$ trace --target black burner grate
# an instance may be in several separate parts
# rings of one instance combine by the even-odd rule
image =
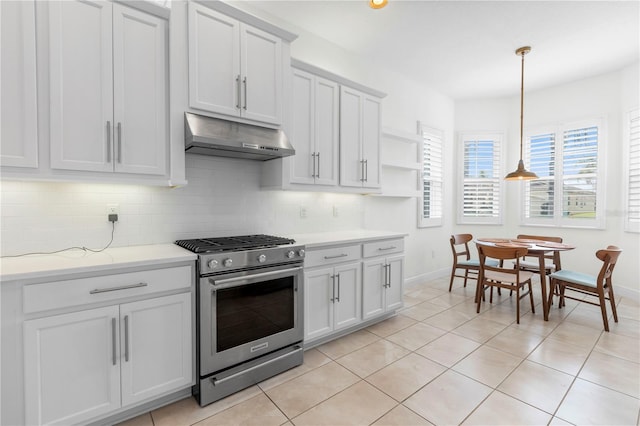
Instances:
[[[276,236],[264,235],[253,235],[226,237],[206,238],[199,239],[178,240],[174,243],[193,252],[198,253],[220,252],[227,251],[239,251],[253,249],[272,247],[282,245],[293,244],[296,240]]]

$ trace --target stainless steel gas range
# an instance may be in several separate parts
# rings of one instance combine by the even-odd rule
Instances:
[[[177,244],[198,254],[197,319],[197,368],[198,380],[193,392],[201,407],[302,363],[303,359],[303,278],[302,271],[305,251],[303,245],[296,245],[294,240],[266,235],[249,235],[245,236],[184,240],[177,240]]]

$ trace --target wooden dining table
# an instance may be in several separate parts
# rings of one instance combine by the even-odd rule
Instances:
[[[526,247],[528,250],[526,256],[537,257],[539,261],[540,281],[541,292],[543,308],[543,317],[545,321],[548,321],[550,307],[548,303],[547,288],[547,282],[545,270],[545,255],[551,253],[571,250],[576,247],[568,244],[540,240],[530,239],[504,238],[480,238],[475,240],[476,244],[500,247]],[[555,266],[557,271],[561,268],[558,256],[558,260]],[[478,282],[478,290],[480,287],[480,282]],[[548,290],[553,292],[553,289]]]

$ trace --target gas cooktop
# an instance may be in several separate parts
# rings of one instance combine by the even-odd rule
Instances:
[[[296,240],[270,235],[259,234],[257,235],[252,235],[225,237],[203,238],[198,239],[178,240],[174,243],[195,253],[210,253],[232,251],[240,251],[273,247],[294,244]]]

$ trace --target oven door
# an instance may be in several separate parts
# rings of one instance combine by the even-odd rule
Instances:
[[[199,287],[200,329],[199,338],[200,376],[204,376],[260,356],[301,341],[303,337],[303,304],[302,267],[287,265],[232,273],[201,278]]]

